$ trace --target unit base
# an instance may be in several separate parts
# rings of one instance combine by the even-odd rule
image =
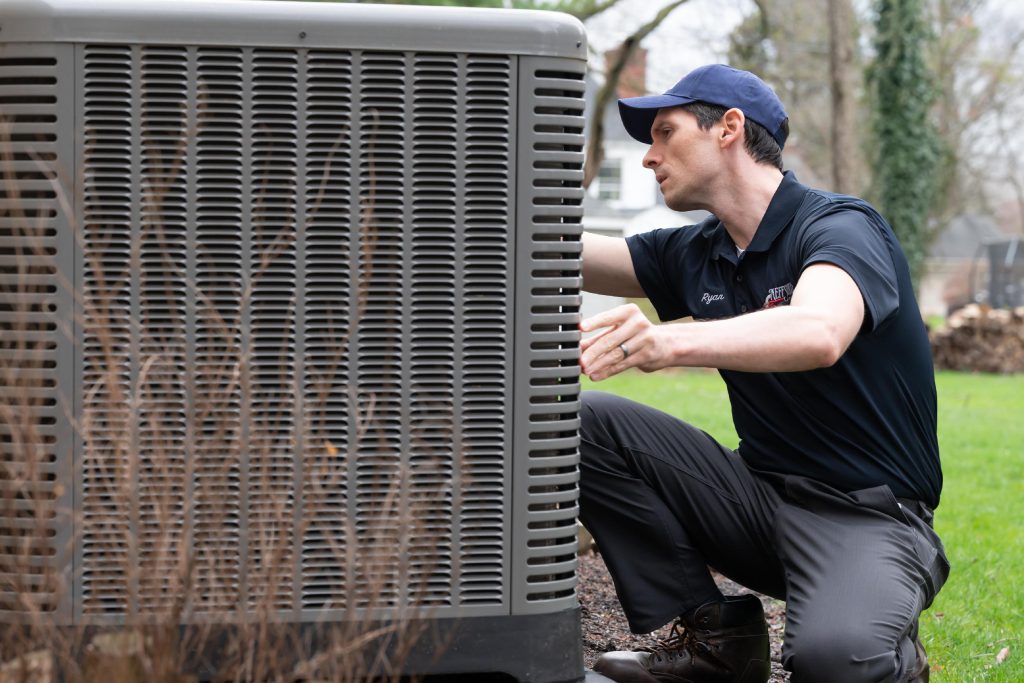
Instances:
[[[182,652],[181,672],[201,681],[247,678],[232,662],[252,659],[252,653],[238,652],[248,643],[268,643],[266,653],[256,653],[256,660],[269,654],[275,679],[302,681],[342,676],[347,680],[386,681],[418,681],[429,683],[577,683],[594,675],[584,671],[579,607],[552,613],[534,615],[420,619],[407,621],[400,629],[381,622],[340,623],[336,622],[190,625],[178,627],[178,633],[157,627],[89,626],[60,628],[67,634],[66,643],[76,642],[69,652],[54,653],[56,680],[67,680],[70,672],[105,671],[111,667],[142,672],[149,670],[156,652]],[[23,642],[28,648],[32,639],[27,628]],[[251,675],[262,678],[256,663]]]

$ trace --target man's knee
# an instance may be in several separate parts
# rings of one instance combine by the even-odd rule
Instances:
[[[895,681],[899,666],[895,643],[887,644],[871,628],[870,624],[861,625],[845,623],[841,615],[837,615],[836,622],[825,627],[818,627],[787,642],[783,658],[784,668],[790,671],[792,683],[843,683],[890,682]]]

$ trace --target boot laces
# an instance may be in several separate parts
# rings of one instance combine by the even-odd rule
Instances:
[[[666,662],[677,659],[684,651],[692,658],[707,649],[706,644],[699,640],[680,618],[673,623],[667,638],[658,640],[658,644],[652,648],[644,648],[651,653],[654,662]]]

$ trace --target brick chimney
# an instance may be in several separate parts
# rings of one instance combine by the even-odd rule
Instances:
[[[643,47],[638,47],[624,67],[618,83],[617,97],[621,98],[648,95],[646,88],[646,62],[647,52]],[[605,52],[605,61],[606,71],[610,70],[611,65],[624,48],[621,46]]]

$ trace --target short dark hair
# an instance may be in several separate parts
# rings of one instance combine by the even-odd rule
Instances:
[[[744,126],[745,136],[745,148],[755,162],[773,165],[781,171],[783,167],[782,158],[782,150],[776,141],[762,125],[746,117]],[[698,126],[703,130],[709,130],[713,125],[721,120],[728,109],[722,106],[699,101],[683,105],[680,107],[697,118]],[[788,119],[781,126],[784,136],[788,136]]]

